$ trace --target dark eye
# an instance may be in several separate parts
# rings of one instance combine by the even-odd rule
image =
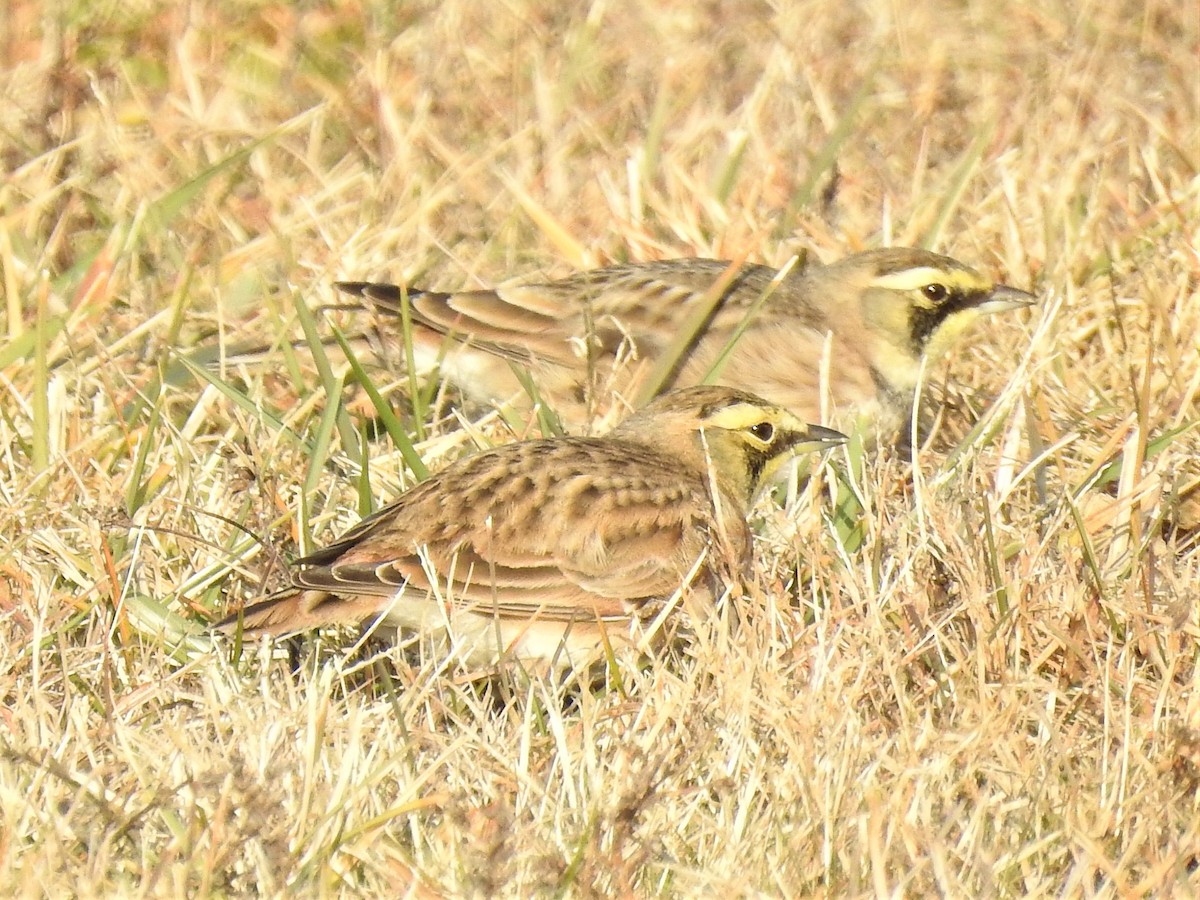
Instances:
[[[749,430],[752,435],[764,443],[768,443],[774,438],[775,429],[772,423],[768,422],[760,422],[750,427]]]
[[[922,287],[922,292],[927,299],[936,303],[942,301],[947,295],[948,291],[944,285],[936,283],[932,283]]]

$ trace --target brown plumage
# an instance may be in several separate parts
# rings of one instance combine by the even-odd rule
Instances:
[[[733,266],[720,260],[686,259],[612,266],[550,282],[447,293],[409,288],[416,361],[422,369],[435,366],[470,397],[490,403],[529,402],[512,366],[528,367],[541,396],[573,428],[585,426],[613,395],[632,409],[663,389],[709,382],[745,389],[793,412],[799,419],[890,435],[907,421],[923,360],[936,362],[971,323],[988,313],[1029,305],[1031,295],[994,282],[954,259],[918,249],[890,248],[858,253],[830,266],[812,265],[792,271],[776,283],[776,270],[760,265]],[[385,314],[399,316],[402,292],[397,285],[349,282],[337,285]]]
[[[358,524],[334,543],[294,563],[293,589],[256,604],[217,625],[221,630],[282,635],[326,624],[350,624],[381,617],[388,625],[422,633],[449,631],[450,642],[461,657],[478,662],[509,656],[568,662],[592,655],[606,639],[618,643],[631,639],[631,626],[643,611],[685,587],[709,599],[744,577],[752,555],[747,517],[753,498],[765,481],[795,452],[831,445],[845,439],[829,429],[805,425],[785,411],[742,392],[720,387],[696,387],[666,394],[605,437],[534,440],[503,446],[457,461]]]

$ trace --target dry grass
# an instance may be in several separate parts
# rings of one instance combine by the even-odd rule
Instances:
[[[1199,14],[1189,2],[1006,5],[986,2],[890,4],[549,4],[239,4],[39,4],[15,0],[1,23],[0,258],[4,296],[0,433],[0,893],[29,895],[618,894],[1065,896],[1200,894],[1200,543]],[[393,497],[408,480],[403,442],[436,467],[470,444],[439,394],[364,447],[364,415],[338,377],[287,346],[338,277],[390,277],[450,288],[616,260],[695,254],[782,262],[802,247],[824,259],[887,242],[933,246],[1041,293],[1042,311],[991,323],[936,376],[955,383],[940,439],[909,468],[887,458],[867,463],[836,506],[806,496],[794,516],[767,513],[760,605],[702,627],[682,658],[622,669],[604,690],[572,691],[512,671],[484,683],[404,660],[370,680],[340,656],[293,679],[281,662],[206,650],[198,626],[279,577],[279,560],[353,521],[366,496]],[[193,375],[180,356],[258,341],[278,348],[268,370]],[[501,441],[506,431],[490,419],[475,430]]]

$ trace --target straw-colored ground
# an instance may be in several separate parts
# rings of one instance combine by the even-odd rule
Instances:
[[[725,4],[345,3],[14,3],[0,22],[0,264],[4,301],[0,355],[0,893],[7,895],[477,895],[1196,896],[1200,868],[1200,262],[1200,15],[1187,0],[1115,3]],[[352,523],[368,495],[387,500],[412,481],[396,438],[374,425],[370,399],[331,348],[332,374],[315,368],[297,309],[333,302],[332,280],[376,276],[450,288],[627,259],[698,255],[782,263],[802,249],[824,260],[883,243],[932,246],[1040,294],[1040,309],[986,322],[934,376],[953,385],[944,428],[911,468],[891,458],[867,463],[856,504],[807,493],[788,512],[764,507],[761,599],[731,622],[702,623],[680,657],[620,668],[607,687],[573,691],[510,669],[488,682],[403,658],[369,671],[331,642],[298,678],[254,648],[211,650],[202,626],[280,580],[280,562]],[[446,397],[412,403],[402,374],[395,406],[424,463],[435,468],[472,446]],[[267,368],[189,370],[183,359],[255,342],[274,345]],[[475,430],[495,441],[512,437],[494,416]]]

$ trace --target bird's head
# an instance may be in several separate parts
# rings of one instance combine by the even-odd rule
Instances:
[[[932,363],[940,360],[970,326],[988,314],[1031,306],[1033,295],[995,282],[971,268],[951,258],[923,250],[907,248],[889,248],[859,253],[816,272],[816,276],[826,281],[830,290],[859,293],[868,354],[883,385],[900,394],[914,390],[922,360]]]
[[[847,438],[838,431],[805,423],[788,411],[747,392],[723,386],[696,386],[668,391],[626,421],[613,433],[668,448],[685,463],[712,476],[723,493],[748,509],[758,492],[772,480],[781,467],[798,453],[820,451],[845,442]]]

